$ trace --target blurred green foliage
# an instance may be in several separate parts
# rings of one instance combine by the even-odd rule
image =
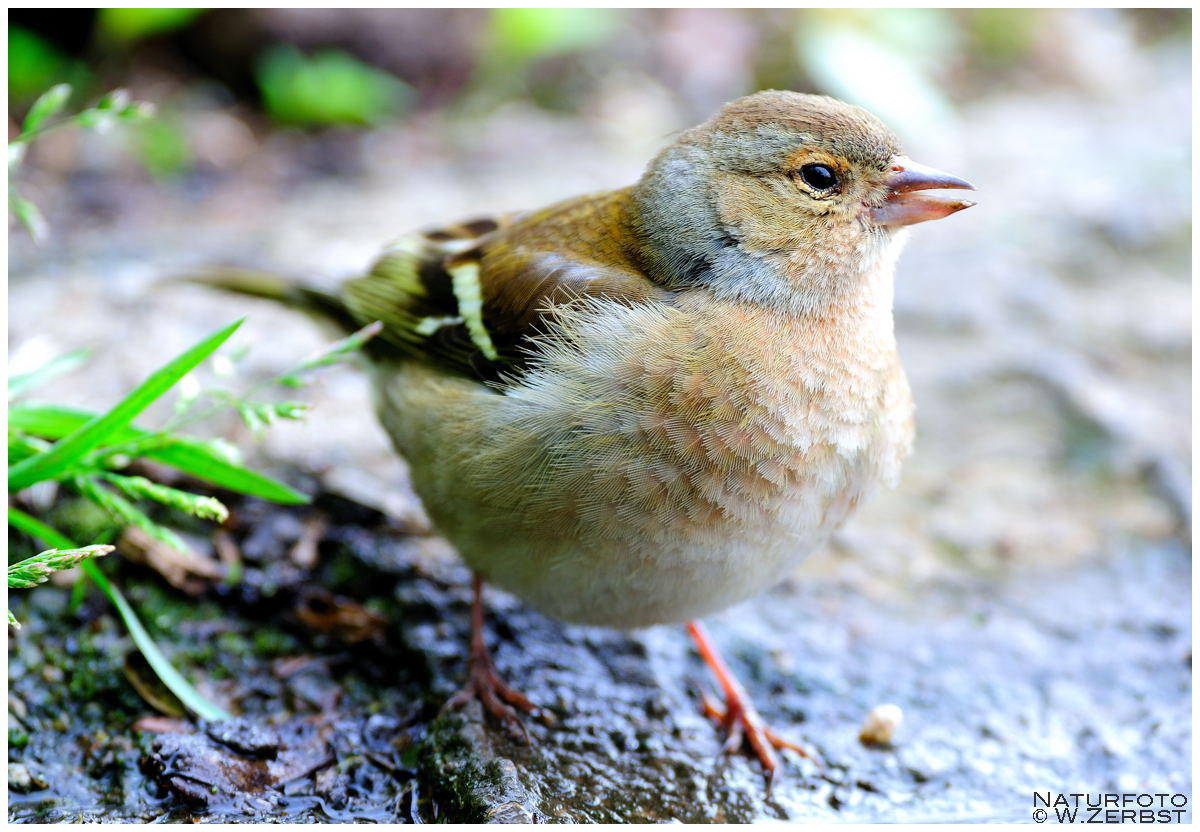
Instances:
[[[953,12],[943,9],[889,9],[863,10],[841,9],[804,11],[793,34],[797,59],[824,92],[864,107],[904,133],[919,134],[921,129],[949,122],[953,110],[936,75],[956,56],[959,38]]]
[[[1045,9],[1034,9],[978,8],[968,13],[966,29],[971,42],[972,54],[998,64],[1017,62],[1024,58],[1032,48],[1039,30],[1045,19]]]
[[[78,86],[81,82],[85,82],[89,72],[82,63],[66,55],[40,36],[29,30],[19,26],[9,26],[7,39],[8,51],[8,93],[11,107],[22,107],[54,84],[66,82]]]
[[[471,80],[456,104],[460,112],[482,114],[506,101],[526,100],[545,110],[572,112],[578,109],[602,67],[618,65],[619,59],[607,51],[625,26],[631,13],[624,9],[555,8],[500,8],[490,10],[475,59]]]
[[[101,35],[116,42],[130,43],[152,35],[160,34],[184,27],[206,9],[176,8],[104,8],[98,10],[97,26]]]
[[[366,64],[341,51],[327,50],[308,57],[293,47],[273,47],[263,57],[258,66],[257,79],[265,107],[270,116],[281,124],[301,126],[340,125],[374,125],[404,110],[412,99],[411,89],[395,76]]]
[[[64,83],[53,86],[34,101],[23,120],[19,134],[8,143],[9,210],[36,242],[44,241],[48,232],[48,226],[41,212],[34,203],[21,195],[14,181],[30,145],[37,139],[52,131],[68,127],[91,129],[106,129],[117,123],[133,124],[148,120],[154,113],[153,106],[145,102],[131,101],[126,90],[115,90],[100,98],[95,105],[70,116],[60,116],[73,95],[71,86]]]
[[[38,11],[14,10],[8,37],[10,116],[19,117],[35,96],[55,83],[70,83],[81,100],[113,85],[150,77],[191,106],[198,97],[239,98],[278,124],[298,127],[375,126],[404,115],[417,104],[452,108],[462,115],[480,115],[517,99],[548,110],[583,112],[609,78],[643,79],[685,99],[697,116],[734,94],[772,87],[827,93],[869,108],[911,140],[954,122],[955,102],[985,86],[1064,82],[1071,74],[1057,71],[1053,39],[1066,30],[1065,16],[1108,16],[1141,39],[1188,36],[1190,10],[916,9],[755,9],[705,10],[592,8],[539,8],[368,10],[242,9],[109,8]],[[178,118],[139,130],[137,152],[156,176],[172,175],[189,168],[192,157],[181,131],[188,118],[181,109]],[[705,71],[708,30],[714,33],[713,44],[734,44]],[[186,60],[170,59],[182,48]]]
[[[186,135],[177,118],[164,113],[160,118],[147,121],[139,125],[134,133],[134,150],[138,159],[151,174],[158,178],[172,177],[183,173],[190,169],[192,164],[192,153]]]
[[[520,62],[593,47],[607,40],[622,20],[625,11],[618,9],[557,8],[498,8],[491,11],[490,40],[491,48],[497,56]]]

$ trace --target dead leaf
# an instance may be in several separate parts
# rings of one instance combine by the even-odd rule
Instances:
[[[140,719],[132,725],[134,730],[145,733],[168,734],[180,734],[189,733],[193,730],[191,725],[184,720],[160,716],[148,716]]]
[[[347,643],[381,640],[386,622],[383,616],[367,609],[356,601],[340,596],[335,596],[320,588],[308,588],[299,597],[293,611],[304,626],[313,631],[330,634]]]
[[[215,559],[203,556],[193,551],[182,552],[167,544],[152,537],[144,531],[136,527],[129,527],[123,533],[117,546],[124,555],[134,562],[146,565],[158,572],[174,587],[192,595],[198,595],[204,592],[210,582],[222,580],[225,576],[225,570]]]

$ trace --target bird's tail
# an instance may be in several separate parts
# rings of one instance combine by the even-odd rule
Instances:
[[[233,267],[207,267],[200,270],[176,277],[176,281],[206,286],[235,294],[267,299],[309,314],[324,323],[330,323],[346,333],[352,332],[362,325],[352,315],[340,298],[335,295],[307,286],[302,283],[277,274]]]

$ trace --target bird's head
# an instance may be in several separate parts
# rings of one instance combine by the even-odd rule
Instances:
[[[706,123],[688,131],[656,158],[634,190],[634,223],[643,240],[649,268],[658,278],[678,286],[705,285],[719,293],[767,303],[815,306],[891,259],[897,228],[950,215],[974,203],[929,193],[933,189],[972,189],[964,180],[914,162],[902,155],[895,135],[869,112],[828,97],[770,90],[733,101]]]

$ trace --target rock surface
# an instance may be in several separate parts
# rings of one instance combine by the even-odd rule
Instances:
[[[681,628],[661,628],[633,634],[561,625],[498,593],[489,594],[488,636],[502,674],[559,717],[554,728],[530,722],[531,745],[515,742],[475,706],[439,716],[440,704],[461,684],[469,602],[468,573],[432,541],[418,545],[373,528],[333,525],[321,551],[328,569],[297,580],[336,584],[332,575],[353,562],[363,602],[388,605],[389,631],[383,642],[354,646],[296,625],[309,650],[270,661],[252,652],[239,661],[222,635],[216,662],[192,671],[225,678],[210,693],[247,716],[206,726],[143,720],[134,746],[95,727],[100,714],[82,709],[70,727],[55,728],[38,681],[25,676],[34,647],[23,643],[13,666],[22,724],[38,731],[18,756],[44,785],[13,800],[13,820],[85,818],[253,820],[629,821],[742,822],[763,819],[930,821],[1026,820],[1036,792],[1172,792],[1190,797],[1190,613],[1187,552],[1177,544],[1124,549],[1096,563],[869,592],[836,574],[796,581],[713,620],[714,634],[769,721],[816,752],[821,766],[786,753],[784,771],[769,794],[757,763],[746,754],[722,757],[718,732],[699,714],[696,690],[712,683]],[[862,719],[875,705],[901,701],[906,721],[890,746],[866,747],[856,736]],[[95,770],[80,783],[75,759],[53,738],[56,730],[100,749],[94,756],[128,768],[116,782]],[[272,603],[226,606],[208,623],[224,634],[265,628]],[[124,648],[110,618],[96,641],[117,662]],[[175,637],[177,650],[194,649],[205,619]],[[18,607],[40,639],[55,644],[35,610]],[[114,709],[137,713],[137,703],[121,699]],[[67,662],[76,692],[78,662]]]

